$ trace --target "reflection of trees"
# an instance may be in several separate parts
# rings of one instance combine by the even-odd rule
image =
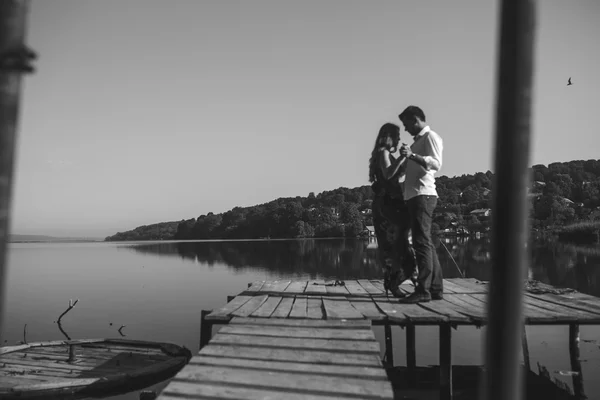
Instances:
[[[377,279],[381,278],[381,273],[376,258],[376,252],[366,249],[367,243],[361,240],[347,239],[331,239],[317,240],[304,240],[237,241],[186,242],[134,245],[129,248],[139,252],[163,255],[178,256],[184,259],[197,261],[208,265],[223,264],[237,269],[262,270],[268,270],[283,274],[308,275],[313,279],[317,276],[334,277],[342,279],[356,278]]]
[[[596,296],[600,296],[600,248],[573,245],[551,240],[538,240],[532,250],[532,266],[534,273],[534,279],[560,287],[568,287]]]
[[[240,271],[247,270],[271,271],[276,274],[309,276],[314,279],[318,277],[333,277],[341,279],[381,279],[381,271],[377,259],[377,249],[367,248],[367,242],[355,239],[308,239],[304,240],[236,241],[179,242],[143,244],[132,245],[128,248],[138,252],[164,256],[180,257],[185,260],[196,261],[210,266],[218,264],[228,266]],[[545,240],[534,240],[529,244],[528,249],[531,262],[530,268],[531,278],[557,286],[574,288],[580,291],[600,296],[600,248],[581,247]],[[434,242],[443,272],[445,278],[457,278],[461,276],[452,258],[452,256],[465,276],[489,281],[491,275],[491,250],[489,238],[435,238]],[[444,240],[445,248],[439,240]]]

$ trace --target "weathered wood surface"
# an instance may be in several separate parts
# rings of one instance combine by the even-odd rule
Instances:
[[[420,304],[401,304],[396,298],[385,296],[382,280],[348,280],[342,285],[334,285],[335,281],[314,280],[310,281],[276,281],[255,282],[247,289],[241,292],[235,299],[208,315],[206,319],[227,321],[234,317],[252,317],[284,319],[339,320],[351,320],[366,319],[376,321],[388,321],[398,324],[435,325],[448,322],[457,325],[483,325],[487,323],[487,304],[488,283],[472,279],[445,279],[444,284],[444,300]],[[545,284],[538,283],[530,290],[525,292],[524,301],[524,315],[526,324],[566,324],[575,322],[581,324],[600,324],[600,299],[595,297],[576,292],[557,293],[557,289]],[[410,293],[415,289],[409,280],[399,286],[403,292]]]
[[[117,339],[90,339],[88,340],[76,340],[40,342],[0,348],[0,398],[5,400],[37,397],[42,398],[54,396],[66,399],[75,399],[85,397],[96,397],[114,393],[119,394],[154,384],[171,377],[185,365],[191,357],[191,351],[173,344]],[[70,359],[70,349],[72,345],[74,358]]]
[[[358,398],[375,399],[394,399],[393,390],[380,361],[380,347],[375,338],[369,320],[330,320],[251,318],[236,318],[231,320],[229,325],[222,327],[206,346],[175,376],[161,393],[157,400],[190,398],[233,399],[354,399]],[[300,304],[308,307],[311,297],[304,297]]]

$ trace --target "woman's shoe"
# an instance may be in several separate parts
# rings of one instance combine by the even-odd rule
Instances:
[[[393,297],[398,298],[403,298],[407,295],[399,289],[398,284],[398,277],[399,273],[398,271],[394,272],[390,272],[387,270],[384,279],[384,286],[386,297],[389,297],[388,291],[392,293]]]

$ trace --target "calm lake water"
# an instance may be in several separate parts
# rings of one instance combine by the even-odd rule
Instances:
[[[132,339],[170,342],[185,346],[194,352],[198,350],[201,309],[212,309],[225,304],[227,295],[239,294],[251,281],[281,279],[381,279],[373,243],[350,239],[305,240],[169,242],[11,244],[9,248],[7,297],[4,306],[4,329],[0,337],[2,345],[11,345],[23,339],[23,326],[27,323],[27,338],[30,342],[65,339],[54,322],[67,307],[70,299],[79,299],[78,304],[63,319],[63,328],[74,339],[106,337],[119,338],[118,328],[124,324],[123,334]],[[531,256],[530,278],[600,296],[600,248],[586,248],[540,241],[528,246]],[[438,253],[446,278],[460,277],[459,267],[467,277],[489,280],[491,271],[490,246],[486,239],[436,240]],[[532,368],[537,371],[537,362],[547,367],[551,374],[572,386],[571,378],[558,372],[570,370],[567,327],[527,327]],[[582,327],[580,344],[585,391],[589,398],[600,398],[600,351],[598,342],[600,327]],[[461,328],[453,332],[453,361],[454,365],[483,364],[483,346],[485,329]],[[422,365],[438,364],[438,332],[436,327],[417,327],[417,364]],[[404,331],[393,328],[395,365],[405,365]],[[109,398],[115,400],[138,400],[139,392]],[[383,328],[375,327],[375,334],[384,350]],[[151,387],[160,392],[167,381]]]

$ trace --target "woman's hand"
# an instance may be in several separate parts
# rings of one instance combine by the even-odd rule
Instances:
[[[411,157],[409,156],[413,153],[412,152],[409,146],[405,144],[403,144],[400,150],[400,154],[404,157]]]

